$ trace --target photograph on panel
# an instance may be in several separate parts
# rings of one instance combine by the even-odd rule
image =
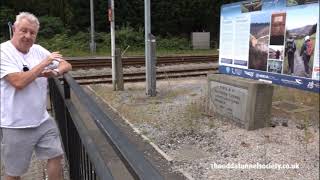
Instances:
[[[283,61],[275,60],[268,60],[268,72],[277,73],[281,74],[282,73],[282,69]]]
[[[314,3],[318,3],[320,1],[316,0],[287,0],[287,6],[291,6],[302,5]]]
[[[277,13],[273,13],[271,17],[271,30],[270,41],[270,45],[284,45],[285,26],[286,20],[286,13],[284,12],[279,12]]]
[[[257,11],[261,11],[262,7],[262,1],[260,0],[254,0],[250,1],[247,1],[242,3],[241,10],[242,13]]]
[[[270,45],[269,48],[269,59],[273,59],[280,60],[282,61],[284,58],[284,46],[280,46]]]
[[[317,25],[318,20],[318,16],[317,4],[313,5],[310,5],[304,8],[298,8],[298,6],[287,11],[286,30],[285,50],[284,69],[284,73],[303,77],[311,77],[314,58],[314,53]]]
[[[253,69],[265,71],[267,70],[268,49],[270,29],[270,13],[261,13],[257,14],[252,14],[251,16],[250,33],[249,54],[249,69]]]

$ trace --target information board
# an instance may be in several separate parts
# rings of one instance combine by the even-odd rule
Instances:
[[[249,0],[230,4],[226,4],[221,7],[220,36],[219,55],[219,69],[220,73],[244,77],[286,86],[315,92],[319,92],[320,86],[319,33],[319,0]]]

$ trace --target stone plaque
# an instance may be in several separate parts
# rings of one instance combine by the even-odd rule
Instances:
[[[240,126],[248,130],[252,130],[269,126],[270,122],[271,107],[272,103],[273,87],[272,85],[262,82],[238,77],[225,75],[221,74],[213,74],[208,76],[208,110],[216,114],[219,114],[233,121]]]
[[[210,82],[211,91],[210,96],[213,107],[215,112],[216,112],[227,117],[231,118],[238,123],[244,126],[245,122],[246,111],[248,95],[248,90],[246,89],[236,87],[221,83],[213,81]]]

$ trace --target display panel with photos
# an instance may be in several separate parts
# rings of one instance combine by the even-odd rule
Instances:
[[[246,1],[222,5],[221,10],[220,34],[219,59],[220,71],[222,73],[254,79],[315,92],[319,92],[320,87],[319,46],[319,0],[248,0]]]

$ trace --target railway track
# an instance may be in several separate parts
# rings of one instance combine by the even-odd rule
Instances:
[[[158,66],[163,65],[182,64],[191,63],[200,63],[217,62],[218,60],[218,55],[211,55],[209,56],[173,56],[157,57],[157,61],[156,65]],[[67,61],[71,63],[73,69],[79,69],[98,68],[111,67],[111,58],[109,57],[85,57],[81,58],[77,57],[73,57],[75,58],[66,58]],[[145,65],[145,61],[144,57],[123,57],[122,60],[123,67],[128,67],[132,66],[136,67],[140,67]]]
[[[208,68],[199,68],[185,69],[175,70],[157,71],[157,79],[169,79],[173,78],[190,77],[205,76],[209,73],[218,73],[218,65],[216,65],[216,66]],[[112,76],[111,74],[107,74],[105,75],[97,75],[79,76],[75,76],[74,78],[78,83],[82,85],[93,84],[112,83]],[[145,72],[135,72],[133,73],[124,73],[123,78],[124,82],[140,82],[145,81]]]

